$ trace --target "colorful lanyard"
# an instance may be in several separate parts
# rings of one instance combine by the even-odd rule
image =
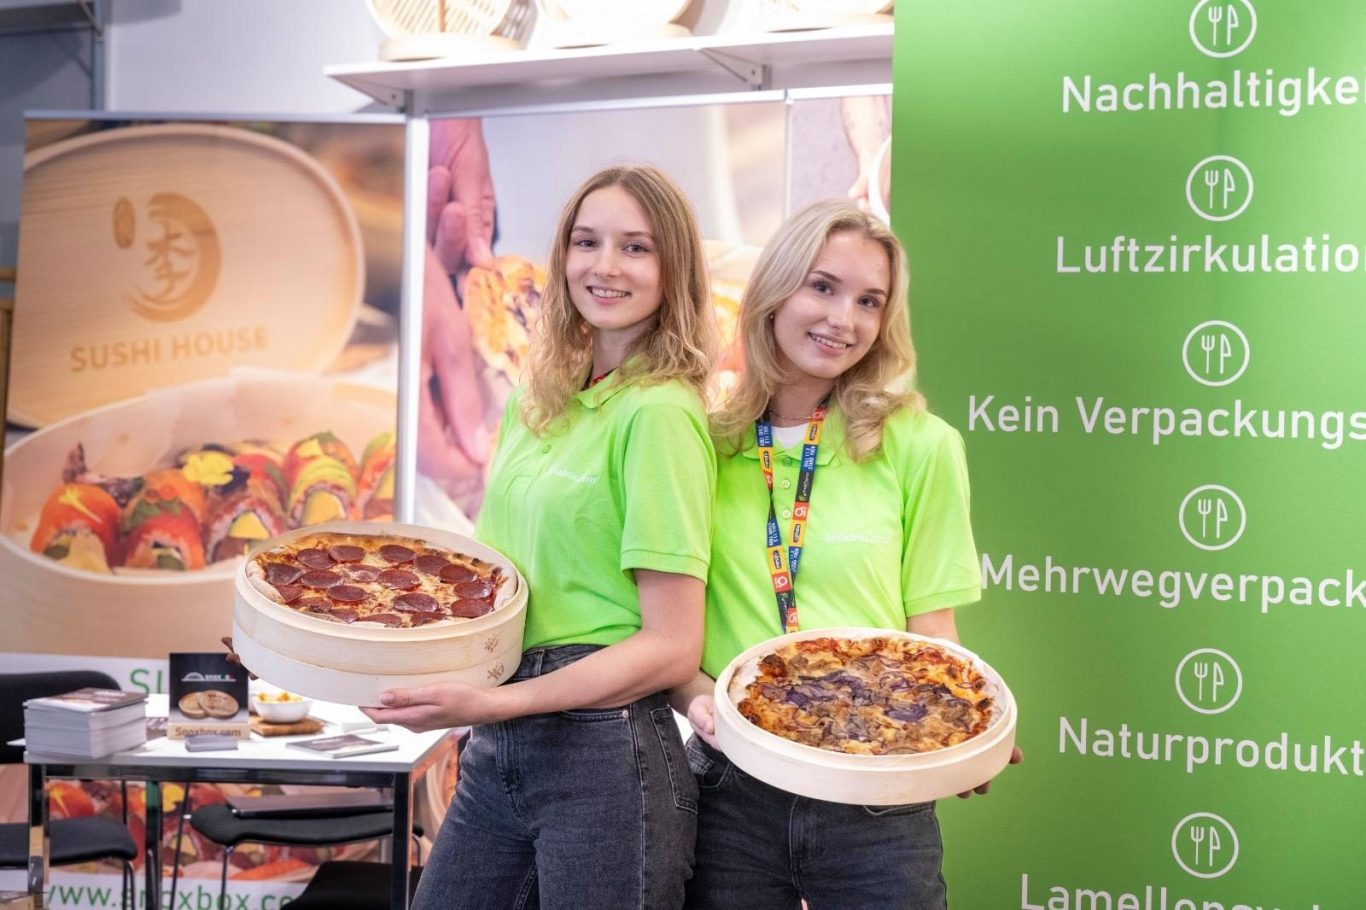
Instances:
[[[784,548],[773,498],[773,439],[772,426],[767,412],[756,421],[756,438],[761,466],[769,494],[769,505],[766,541],[767,558],[778,607],[780,620],[785,633],[799,631],[794,585],[804,541],[804,530],[810,514],[810,501],[823,422],[828,410],[826,401],[822,401],[812,414],[805,435],[796,495],[794,499],[788,546]]]

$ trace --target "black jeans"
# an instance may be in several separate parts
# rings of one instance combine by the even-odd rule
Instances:
[[[843,804],[802,797],[774,788],[745,773],[694,735],[687,744],[687,753],[699,785],[700,801],[695,873],[687,889],[687,907],[702,910],[794,910],[804,898],[811,910],[945,910],[947,890],[941,873],[942,845],[934,802],[880,807]]]
[[[418,910],[448,910],[452,908],[678,908],[684,901],[684,883],[691,871],[697,814],[697,790],[667,698],[658,693],[623,707],[542,714],[475,728],[461,756],[457,791],[419,885],[414,906]],[[598,646],[573,645],[527,651],[512,681],[538,676],[583,658]]]

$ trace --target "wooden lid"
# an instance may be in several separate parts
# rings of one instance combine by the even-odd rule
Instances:
[[[26,157],[19,242],[19,278],[13,336],[10,420],[36,427],[153,389],[227,373],[234,366],[263,366],[318,372],[330,366],[345,344],[357,317],[364,280],[363,252],[355,217],[335,181],[313,159],[288,143],[241,128],[209,124],[171,124],[114,129],[81,136],[39,149]]]

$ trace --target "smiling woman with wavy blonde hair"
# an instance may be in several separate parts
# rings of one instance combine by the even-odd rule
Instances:
[[[527,381],[509,398],[475,535],[516,564],[529,588],[521,665],[496,689],[448,683],[386,693],[384,708],[366,710],[373,719],[421,729],[474,726],[460,763],[461,781],[419,885],[414,905],[421,910],[542,905],[625,908],[681,907],[692,856],[697,798],[664,691],[691,679],[699,663],[716,469],[702,393],[711,371],[716,338],[699,233],[685,196],[666,176],[651,167],[613,167],[593,175],[571,196],[558,222]]]
[[[634,341],[618,368],[624,377],[654,383],[677,379],[703,393],[715,362],[718,339],[700,233],[686,199],[670,178],[652,166],[637,165],[606,168],[585,182],[566,203],[557,224],[539,318],[533,339],[524,405],[528,423],[538,434],[549,430],[581,387],[593,357],[592,328],[572,302],[564,272],[575,224],[583,201],[593,192],[616,186],[632,197],[650,222],[660,271],[660,306],[654,327]]]
[[[959,433],[929,411],[910,385],[914,360],[907,314],[905,257],[898,239],[881,223],[842,200],[814,204],[786,220],[762,251],[742,302],[740,322],[745,361],[739,386],[713,417],[719,445],[712,557],[708,579],[702,673],[673,693],[673,704],[694,726],[687,752],[700,792],[695,874],[688,886],[688,906],[700,910],[789,910],[804,901],[814,907],[943,910],[946,900],[940,836],[933,803],[891,807],[864,807],[801,797],[745,774],[718,748],[713,682],[742,651],[787,632],[838,627],[878,628],[956,640],[954,610],[981,598],[980,570],[972,534],[965,452]]]
[[[787,220],[765,246],[743,296],[738,330],[745,356],[745,367],[738,383],[712,417],[716,437],[732,445],[761,416],[780,387],[791,378],[779,355],[772,328],[773,316],[808,279],[811,267],[832,234],[850,233],[867,238],[885,251],[890,274],[878,335],[864,357],[835,380],[830,399],[841,408],[848,423],[848,445],[855,458],[865,458],[879,447],[884,420],[901,408],[923,409],[924,397],[910,388],[915,362],[906,298],[910,273],[900,240],[881,221],[844,200],[830,200],[811,205]]]

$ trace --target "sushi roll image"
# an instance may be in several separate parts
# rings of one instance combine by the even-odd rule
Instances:
[[[356,518],[356,482],[357,466],[353,455],[344,442],[330,432],[322,431],[297,442],[285,456],[283,470],[289,489],[286,504],[288,518],[292,527],[302,527],[335,520],[352,520]]]
[[[202,525],[207,513],[206,493],[204,485],[188,476],[182,467],[172,467],[152,471],[143,476],[143,486],[129,501],[124,510],[125,516],[131,514],[140,503],[150,498],[154,502],[180,501],[192,514],[196,523]]]
[[[181,571],[202,569],[206,564],[200,521],[188,504],[176,497],[163,498],[156,487],[150,486],[131,501],[122,518],[123,544],[123,566],[130,568]]]
[[[353,520],[356,516],[356,488],[353,476],[342,462],[325,456],[314,459],[298,471],[288,497],[287,512],[292,527],[299,527],[337,520]]]
[[[205,448],[182,457],[184,476],[203,486],[207,496],[207,512],[203,525],[204,552],[208,562],[215,562],[243,554],[252,542],[266,539],[288,530],[284,517],[281,471],[265,452],[238,455],[218,448]]]
[[[305,438],[294,444],[284,458],[283,471],[286,483],[292,491],[304,468],[319,459],[331,459],[340,463],[353,480],[357,476],[358,468],[353,454],[344,442],[329,431],[322,431]]]
[[[117,501],[101,487],[84,483],[64,483],[51,493],[43,506],[38,524],[30,541],[30,549],[73,568],[109,574],[118,557],[120,510]]]
[[[289,488],[284,474],[283,463],[283,453],[262,443],[246,442],[236,447],[233,456],[234,464],[248,471],[252,479],[270,484],[276,491],[278,499],[283,503]]]
[[[238,484],[211,497],[210,510],[205,529],[205,554],[210,563],[242,555],[253,543],[279,535],[289,529],[278,489],[271,481],[260,476],[249,474]]]
[[[367,445],[362,456],[357,485],[357,511],[363,520],[392,520],[394,491],[396,446],[395,432],[387,431],[373,438]]]

